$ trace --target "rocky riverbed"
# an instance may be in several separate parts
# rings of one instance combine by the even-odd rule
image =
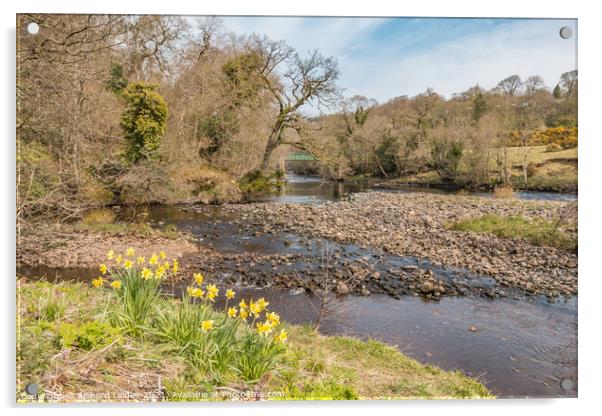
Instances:
[[[450,196],[421,193],[404,194],[398,193],[369,192],[350,195],[350,200],[315,204],[262,203],[226,206],[222,209],[238,214],[236,222],[249,223],[260,229],[259,233],[277,234],[286,232],[324,238],[340,243],[379,249],[394,255],[429,259],[433,264],[441,267],[466,269],[478,275],[491,277],[500,291],[517,289],[529,294],[543,294],[553,297],[560,295],[573,295],[577,293],[577,255],[571,252],[548,247],[535,246],[521,239],[503,239],[496,236],[449,230],[449,223],[488,214],[513,215],[552,220],[558,216],[560,211],[570,211],[565,220],[576,221],[576,205],[563,202],[504,200],[466,196]],[[406,269],[399,267],[399,279],[408,291],[433,295],[456,294],[455,285],[450,289],[443,280],[427,269],[410,267]],[[414,278],[404,279],[405,274]]]

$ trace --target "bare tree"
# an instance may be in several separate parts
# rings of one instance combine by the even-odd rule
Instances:
[[[498,87],[506,94],[512,96],[517,95],[520,91],[523,85],[521,78],[517,75],[511,75],[498,83]]]
[[[339,74],[336,60],[331,57],[324,57],[316,50],[310,52],[306,57],[302,57],[283,41],[273,41],[266,37],[259,37],[253,34],[248,43],[248,49],[256,53],[260,60],[261,66],[258,70],[259,79],[276,101],[276,115],[267,141],[261,166],[262,169],[267,169],[272,152],[282,143],[284,131],[288,128],[297,128],[300,123],[299,109],[305,104],[314,105],[319,108],[334,104],[339,97],[340,91],[336,85]]]
[[[566,96],[571,96],[577,91],[578,79],[578,70],[574,70],[562,74],[560,80],[560,86]]]
[[[524,83],[526,95],[533,95],[538,91],[546,87],[544,83],[543,78],[538,75],[534,75],[527,78]]]

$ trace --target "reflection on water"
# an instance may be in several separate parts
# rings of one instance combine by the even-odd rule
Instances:
[[[447,370],[461,369],[465,373],[482,381],[497,395],[503,397],[575,397],[577,385],[577,298],[553,305],[541,300],[488,299],[467,297],[445,298],[438,302],[412,297],[404,297],[400,301],[380,294],[367,297],[348,296],[338,299],[329,313],[322,320],[320,332],[331,335],[345,335],[366,339],[376,339],[397,347],[405,354],[422,362],[436,365]],[[279,312],[285,321],[295,324],[315,323],[319,302],[313,295],[269,289],[237,288],[237,296],[250,297],[266,297],[272,309]],[[560,384],[564,378],[573,381],[575,390],[564,391]],[[224,304],[218,302],[216,306],[220,309]],[[183,288],[174,288],[178,293]],[[468,330],[472,326],[475,332]]]
[[[326,201],[343,199],[353,193],[368,191],[409,193],[414,192],[422,192],[440,194],[456,194],[461,192],[455,189],[449,189],[413,186],[403,186],[392,189],[376,187],[379,181],[338,182],[332,181],[326,181],[319,177],[306,177],[287,173],[285,177],[287,181],[280,194],[264,198],[267,201],[275,201],[289,203],[314,203]],[[577,201],[577,195],[547,192],[523,191],[515,191],[515,198],[529,200]],[[487,197],[491,197],[493,192],[476,191],[468,193],[471,195]]]

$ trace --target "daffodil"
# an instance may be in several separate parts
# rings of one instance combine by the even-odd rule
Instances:
[[[133,262],[130,260],[125,260],[124,263],[124,268],[129,269],[133,266]]]
[[[194,275],[194,279],[198,286],[199,284],[199,286],[203,284],[204,279],[203,275],[200,273],[195,273]]]
[[[275,340],[278,342],[283,343],[285,343],[288,337],[288,336],[285,330],[281,330],[279,334],[275,336]]]
[[[240,310],[245,309],[248,307],[248,306],[245,301],[244,299],[240,301],[239,306],[242,309]]]
[[[143,256],[138,256],[136,261],[138,265],[141,265],[145,263],[145,257]]]
[[[172,270],[175,275],[177,273],[179,269],[179,265],[178,261],[174,259],[173,261],[173,265]]]
[[[261,299],[258,299],[257,303],[260,309],[260,312],[264,310],[269,304],[269,302],[266,302],[264,298],[259,298]]]
[[[248,317],[248,313],[249,314],[247,309],[240,309],[240,311],[239,315],[241,319],[246,319]]]
[[[141,274],[142,278],[146,280],[152,277],[153,276],[153,272],[149,269],[145,267],[142,271]]]
[[[114,258],[115,254],[116,253],[112,250],[110,250],[107,252],[107,256],[108,260],[112,260]]]
[[[276,325],[280,323],[280,318],[278,314],[274,312],[270,312],[266,314],[266,319],[274,325]]]
[[[135,249],[131,247],[128,247],[126,250],[126,256],[130,257],[134,256],[135,252]]]
[[[196,288],[188,287],[187,290],[188,295],[194,298],[201,298],[204,296],[205,292],[200,288]]]
[[[207,299],[213,301],[218,294],[219,292],[219,290],[215,285],[211,284],[209,285],[207,285]]]
[[[212,320],[204,320],[206,321],[202,321],[201,326],[202,332],[205,333],[212,329],[213,329],[213,325],[214,321]]]
[[[121,254],[117,255],[115,258],[115,262],[118,264],[120,264],[123,258]]]
[[[105,264],[101,264],[99,267],[99,270],[103,275],[106,274],[107,270],[107,266]]]
[[[237,310],[236,307],[230,307],[227,312],[228,316],[231,318],[235,318],[237,314]]]
[[[164,269],[166,270],[170,268],[170,264],[169,261],[165,261],[163,264]]]
[[[165,258],[166,260],[166,253],[164,251],[160,251],[159,254],[160,258],[164,260]]]
[[[252,313],[255,318],[257,318],[261,312],[261,308],[259,303],[251,301],[249,305],[250,312]]]
[[[104,279],[102,277],[98,277],[97,279],[92,280],[92,283],[95,288],[99,288],[99,287],[103,286],[104,282]]]
[[[271,324],[270,323],[266,321],[267,322],[258,322],[256,325],[257,332],[260,334],[268,334],[271,332],[272,328]]]
[[[120,289],[122,286],[122,282],[120,280],[116,280],[112,282],[111,282],[110,286],[114,288],[115,289]]]
[[[149,261],[149,264],[154,265],[156,265],[157,264],[159,259],[157,255],[153,253]]]
[[[164,276],[165,270],[165,268],[161,266],[157,268],[155,272],[155,277],[156,279],[160,279]]]
[[[235,292],[231,289],[227,289],[226,294],[226,298],[230,300],[231,299],[235,297]]]

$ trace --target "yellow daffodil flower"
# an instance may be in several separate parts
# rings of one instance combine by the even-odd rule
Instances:
[[[250,310],[254,317],[257,318],[261,312],[261,308],[258,302],[250,302],[249,307]]]
[[[213,329],[213,325],[214,321],[212,320],[206,320],[201,323],[202,332],[205,333],[212,329]]]
[[[109,285],[115,289],[120,289],[122,286],[122,282],[119,280],[115,280]]]
[[[226,294],[226,298],[229,300],[235,297],[235,292],[231,289],[227,289]]]
[[[230,307],[227,313],[230,318],[235,318],[237,314],[237,310],[236,307]]]
[[[115,262],[118,264],[120,264],[123,258],[121,254],[117,255],[115,258]]]
[[[155,277],[156,279],[160,279],[164,276],[165,272],[165,269],[163,267],[159,267],[155,272]]]
[[[153,276],[153,272],[149,269],[145,267],[142,271],[141,274],[142,278],[146,280],[152,277]]]
[[[285,330],[281,330],[281,332],[277,335],[275,337],[276,342],[285,343],[288,337],[288,336]]]
[[[160,258],[164,260],[166,259],[166,253],[164,251],[160,251],[159,254]]]
[[[127,270],[128,269],[132,268],[133,264],[133,262],[129,260],[125,260],[124,262],[124,266]]]
[[[268,334],[271,332],[272,328],[269,322],[265,322],[261,323],[259,321],[256,325],[257,332],[260,334]]]
[[[199,284],[199,286],[203,284],[204,279],[203,275],[200,273],[195,273],[194,275],[194,279],[198,286]]]
[[[239,315],[241,319],[246,319],[248,316],[248,311],[245,309],[240,309],[240,311]]]
[[[157,255],[153,253],[149,261],[149,264],[154,265],[156,265],[157,264],[159,259]]]
[[[244,299],[239,303],[239,307],[242,309],[240,310],[245,309],[248,307],[247,304],[246,304]]]
[[[266,308],[269,304],[269,302],[266,302],[264,298],[260,298],[257,302],[258,306],[259,304],[260,312],[266,309]]]
[[[280,323],[280,318],[278,314],[274,312],[270,312],[266,314],[266,319],[274,325],[276,325]]]
[[[98,277],[97,279],[92,280],[92,283],[95,288],[99,288],[99,287],[103,286],[104,282],[104,279],[102,277]]]
[[[145,263],[145,257],[143,256],[138,256],[136,261],[138,265],[141,265]]]
[[[113,250],[109,250],[107,253],[107,257],[110,261],[111,260],[114,258],[115,254]]]
[[[106,274],[107,270],[107,266],[105,264],[101,264],[99,267],[99,271],[104,275]]]
[[[179,265],[178,261],[174,259],[173,262],[173,266],[172,270],[175,275],[177,273],[179,269]]]
[[[128,247],[126,250],[126,256],[130,257],[134,256],[135,252],[135,249],[131,247]]]

